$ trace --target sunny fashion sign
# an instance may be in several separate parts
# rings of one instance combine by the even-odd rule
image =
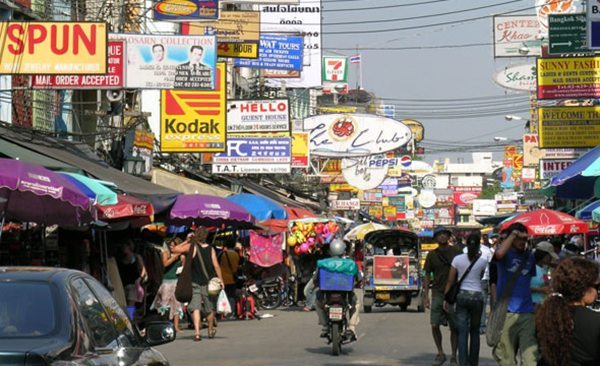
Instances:
[[[105,74],[107,70],[107,34],[106,23],[90,22],[0,22],[0,35],[2,41],[0,47],[0,74],[54,74],[58,75],[73,74],[84,75]]]
[[[537,58],[537,79],[538,83],[537,94],[538,99],[587,98],[600,98],[600,57],[574,57],[572,58]]]

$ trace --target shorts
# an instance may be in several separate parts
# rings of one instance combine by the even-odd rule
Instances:
[[[192,311],[196,310],[200,310],[204,314],[208,314],[212,312],[216,311],[217,296],[209,296],[208,291],[208,285],[202,286],[192,282],[192,292],[193,292],[191,301],[188,304],[188,310]]]
[[[430,321],[432,326],[449,325],[452,330],[457,330],[456,321],[456,316],[454,310],[454,306],[450,306],[447,313],[443,308],[444,299],[442,295],[432,295],[431,302]]]

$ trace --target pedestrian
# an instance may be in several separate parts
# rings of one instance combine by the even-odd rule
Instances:
[[[497,263],[498,280],[497,285],[497,303],[506,298],[508,302],[507,313],[504,324],[502,324],[499,343],[493,348],[493,354],[500,366],[517,366],[517,355],[521,354],[521,366],[535,366],[537,362],[538,352],[535,334],[535,322],[533,314],[534,310],[531,293],[531,279],[536,273],[534,256],[526,247],[528,236],[526,227],[520,223],[514,223],[505,230],[506,237],[495,252]],[[514,282],[511,293],[503,293],[509,282]]]
[[[541,365],[554,366],[574,365],[581,366],[595,366],[600,365],[600,314],[585,307],[592,304],[596,301],[600,284],[599,277],[600,273],[598,263],[582,258],[575,257],[563,260],[553,273],[551,288],[552,292],[546,301],[540,305],[535,316],[539,342],[542,353]]]
[[[451,355],[450,365],[457,365],[458,331],[456,327],[456,323],[454,311],[451,307],[446,311],[443,306],[444,300],[444,292],[451,266],[451,263],[455,256],[459,255],[462,251],[458,247],[449,245],[448,241],[451,235],[451,231],[444,227],[437,227],[434,232],[434,240],[438,243],[438,248],[432,251],[427,255],[424,266],[425,275],[423,279],[423,302],[426,308],[431,309],[430,316],[430,321],[432,329],[432,334],[437,351],[433,366],[440,366],[447,360],[443,350],[442,341],[441,325],[449,325],[451,333]],[[431,298],[430,300],[429,293],[430,282],[431,284]],[[429,280],[432,275],[433,280]]]
[[[550,264],[554,261],[558,261],[558,255],[555,253],[553,245],[547,241],[542,241],[535,245],[534,257],[536,265],[536,274],[531,280],[532,300],[536,309],[544,300],[550,292]]]
[[[121,278],[125,292],[127,303],[127,308],[128,314],[131,320],[134,320],[136,308],[136,304],[142,302],[145,294],[142,283],[146,281],[148,277],[142,257],[133,251],[133,243],[130,239],[121,247],[121,255],[117,262],[119,274]]]
[[[493,258],[493,252],[490,248],[489,239],[482,239],[481,244],[479,249],[481,253],[483,259],[487,260],[487,265],[485,266],[485,270],[481,278],[481,287],[483,295],[483,310],[481,313],[480,326],[479,330],[480,334],[485,334],[486,326],[486,309],[488,302],[490,282],[490,264]],[[467,241],[467,248],[463,249],[463,253],[468,253],[468,239]]]
[[[177,283],[177,275],[178,269],[182,268],[181,254],[176,254],[171,251],[174,247],[182,242],[180,238],[172,238],[166,246],[165,244],[161,250],[161,257],[164,268],[164,274],[162,278],[162,282],[150,309],[157,310],[162,316],[169,312],[169,320],[173,322],[176,331],[180,333],[180,320],[183,316],[183,308],[181,303],[176,300],[175,295],[175,291]]]
[[[226,242],[220,255],[219,260],[219,264],[221,268],[225,292],[229,302],[233,309],[236,300],[237,280],[237,275],[240,262],[240,258],[238,254],[235,250],[235,240],[231,238],[226,241]],[[232,317],[236,317],[234,313]]]
[[[458,353],[460,366],[477,366],[479,361],[480,341],[480,329],[482,313],[484,309],[484,293],[481,279],[488,266],[491,254],[482,252],[480,235],[472,234],[467,238],[466,253],[457,255],[452,261],[445,292],[447,293],[455,282],[462,280],[460,286],[455,305],[456,320],[458,329]],[[444,308],[448,309],[450,305],[446,303]]]

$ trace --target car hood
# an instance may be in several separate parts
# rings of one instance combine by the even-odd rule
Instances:
[[[28,365],[43,365],[42,359],[50,358],[64,350],[67,345],[66,342],[59,339],[47,338],[20,338],[15,339],[0,339],[0,365],[14,366]]]

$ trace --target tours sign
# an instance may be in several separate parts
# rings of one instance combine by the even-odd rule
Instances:
[[[294,70],[298,71],[302,70],[303,46],[303,38],[296,36],[266,35],[260,35],[259,56],[258,60],[246,59],[235,59],[235,67],[247,67],[265,69]]]
[[[539,148],[582,148],[595,147],[600,144],[600,107],[544,107],[539,109]]]

